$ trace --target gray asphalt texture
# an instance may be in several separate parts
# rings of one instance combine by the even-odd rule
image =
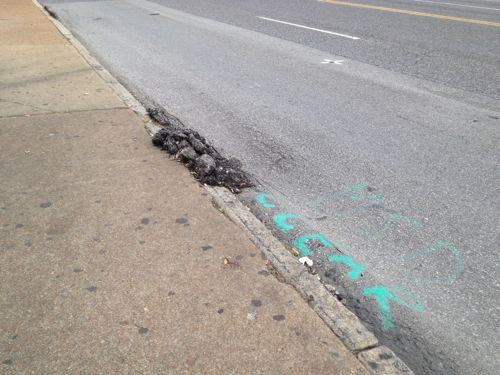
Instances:
[[[212,142],[226,156],[239,158],[245,167],[262,185],[257,189],[276,196],[274,209],[253,208],[265,222],[278,212],[297,213],[308,223],[288,233],[280,233],[286,241],[314,231],[341,245],[345,253],[367,268],[358,280],[348,280],[345,267],[325,261],[331,250],[318,247],[312,256],[323,277],[335,284],[346,302],[417,374],[496,374],[500,365],[498,356],[500,317],[499,227],[500,193],[499,161],[500,157],[500,27],[484,25],[303,0],[215,1],[190,0],[54,1],[45,1],[84,44],[140,99],[155,101]],[[445,1],[468,7],[412,1],[364,1],[361,3],[455,17],[500,22],[500,2],[487,0]],[[361,291],[376,284],[392,288],[408,306],[390,302],[395,328],[383,330],[378,304]],[[264,20],[260,16],[359,37],[355,40]],[[364,187],[361,195],[331,195],[357,183]],[[448,244],[448,249],[422,250],[439,240]],[[417,309],[409,295],[419,300],[424,308]],[[255,195],[253,191],[242,194],[250,202]],[[322,62],[342,60],[341,65]]]

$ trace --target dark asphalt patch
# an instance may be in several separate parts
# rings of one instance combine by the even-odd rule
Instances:
[[[238,193],[244,188],[252,187],[255,185],[248,174],[242,170],[240,161],[233,159],[226,159],[197,132],[179,125],[179,121],[172,121],[172,116],[161,109],[153,108],[149,108],[148,113],[152,119],[164,127],[153,136],[152,143],[156,146],[161,148],[171,155],[173,155],[179,160],[184,163],[187,168],[195,172],[196,179],[204,184],[215,186],[224,186],[234,193]]]

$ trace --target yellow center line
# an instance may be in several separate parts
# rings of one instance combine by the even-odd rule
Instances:
[[[331,4],[348,6],[362,8],[370,9],[388,12],[398,13],[419,16],[448,20],[469,23],[482,25],[489,26],[500,27],[500,22],[487,21],[483,20],[449,16],[437,14],[420,12],[407,10],[403,9],[386,7],[378,6],[367,4],[355,3],[342,1],[330,0],[318,0],[318,1]]]

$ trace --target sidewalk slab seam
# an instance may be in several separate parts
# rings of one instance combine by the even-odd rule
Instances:
[[[48,6],[46,10],[37,0],[32,0],[35,5],[42,10],[54,25],[60,32],[87,62],[92,68],[101,78],[105,82],[107,83],[125,104],[140,116],[145,117],[147,116],[147,111],[141,103],[120,83],[114,77],[111,73],[100,64],[98,60],[94,58],[78,39],[76,39],[69,29],[68,29],[58,20],[51,15],[52,12]]]

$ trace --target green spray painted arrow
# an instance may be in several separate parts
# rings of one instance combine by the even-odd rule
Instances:
[[[383,330],[388,330],[394,328],[395,326],[389,302],[391,301],[405,307],[417,312],[423,312],[425,309],[422,303],[411,293],[400,288],[395,288],[397,287],[390,288],[379,285],[363,289],[363,295],[368,296],[373,296],[377,302],[380,312],[380,317]],[[410,304],[395,295],[395,293],[402,294],[410,300]]]
[[[343,263],[349,267],[350,269],[349,274],[348,272],[348,277],[355,280],[359,278],[364,270],[366,269],[366,266],[356,262],[351,258],[347,256],[331,255],[333,256],[328,257],[329,262]]]

